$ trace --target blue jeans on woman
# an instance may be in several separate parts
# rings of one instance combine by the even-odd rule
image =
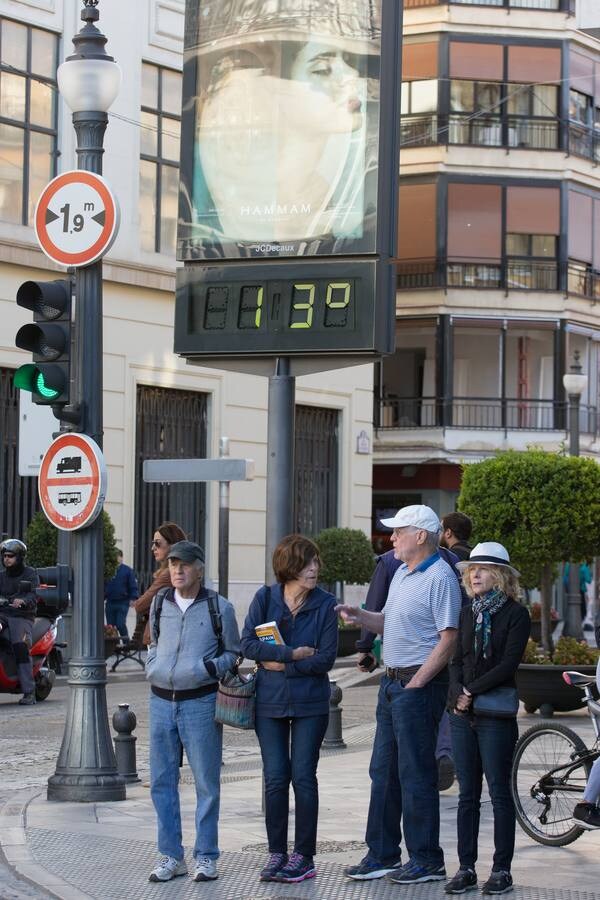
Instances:
[[[510,778],[513,755],[518,736],[517,720],[513,718],[474,717],[451,714],[450,719],[455,768],[459,784],[459,798],[457,820],[458,855],[461,868],[474,869],[478,853],[478,840],[483,774],[486,779],[492,803],[494,822],[494,853],[492,871],[510,871],[514,852],[516,819],[514,806],[510,791]]]
[[[291,781],[295,796],[295,832],[294,851],[304,856],[313,857],[316,852],[318,809],[318,786],[316,773],[321,745],[327,728],[328,714],[289,718],[276,718],[257,716],[255,726],[261,750],[264,771],[266,826],[270,853],[287,853],[289,804],[289,787]]]
[[[439,807],[438,774],[435,752],[439,723],[443,715],[449,683],[442,675],[420,688],[406,688],[403,681],[391,679],[384,675],[381,681],[376,715],[377,725],[370,766],[371,790],[366,839],[370,859],[383,864],[399,861],[403,823],[405,842],[410,859],[421,865],[440,867],[445,863],[439,842]]]
[[[184,854],[178,785],[180,770],[181,750],[183,746],[194,777],[197,801],[195,818],[196,836],[193,857],[219,858],[218,826],[222,753],[222,726],[214,722],[216,694],[212,693],[202,697],[175,702],[150,694],[150,753],[151,795],[158,819],[158,849],[161,854],[182,861]]]

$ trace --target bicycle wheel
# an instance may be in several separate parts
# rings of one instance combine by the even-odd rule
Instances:
[[[575,804],[580,800],[591,766],[590,762],[584,760],[570,772],[569,765],[577,760],[577,755],[587,750],[585,743],[574,731],[560,724],[542,723],[530,727],[520,738],[515,748],[511,776],[511,791],[515,805],[517,820],[525,832],[538,843],[551,846],[564,846],[577,839],[584,830],[573,822],[572,815]]]

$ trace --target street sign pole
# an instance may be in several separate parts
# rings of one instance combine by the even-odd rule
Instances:
[[[55,774],[48,780],[48,800],[96,802],[126,799],[124,779],[118,772],[109,725],[106,698],[106,667],[103,638],[103,573],[104,569],[103,520],[99,514],[90,525],[72,533],[71,548],[75,593],[73,608],[73,655],[69,663],[69,702],[64,734]],[[75,346],[76,383],[81,412],[81,431],[92,438],[101,449],[103,440],[102,381],[103,344],[102,339],[102,261],[98,260],[76,270]],[[78,168],[101,175],[102,170],[103,140],[108,121],[107,111],[92,110],[73,112],[73,123],[77,137]],[[94,25],[99,15],[94,5],[86,3],[81,15],[86,25],[74,39],[76,55],[64,63],[64,67],[76,65],[86,59],[101,60],[107,72],[115,63],[105,52],[106,39]]]
[[[272,557],[276,546],[284,536],[294,532],[293,513],[294,457],[295,414],[295,377],[290,374],[290,360],[286,358],[277,358],[275,372],[269,379],[268,402],[268,445],[266,501],[267,518],[266,525],[265,567],[265,583],[270,584],[273,578]]]

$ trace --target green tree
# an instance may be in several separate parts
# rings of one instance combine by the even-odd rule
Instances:
[[[525,587],[541,589],[541,629],[543,646],[546,651],[551,650],[551,625],[550,616],[552,585],[560,562],[580,562],[596,555],[600,544],[600,467],[594,460],[531,449],[524,452],[509,451],[475,464],[465,466],[458,508],[473,519],[475,541],[498,541],[506,547]]]
[[[47,567],[57,565],[57,544],[58,530],[49,522],[44,513],[40,511],[34,515],[26,530],[24,539],[28,549],[27,562],[34,567]],[[116,547],[115,530],[109,515],[103,509],[104,563],[103,578],[106,582],[115,574],[118,563]]]
[[[320,574],[320,581],[329,584],[340,583],[340,596],[343,602],[344,584],[366,584],[370,579],[374,570],[375,556],[370,542],[362,530],[334,527],[322,530],[315,540],[320,550],[322,562],[322,568]]]

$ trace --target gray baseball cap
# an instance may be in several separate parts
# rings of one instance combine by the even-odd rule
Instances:
[[[178,559],[184,562],[189,563],[198,560],[204,564],[205,562],[205,556],[203,548],[199,544],[185,540],[176,542],[172,545],[167,557],[169,559]]]

